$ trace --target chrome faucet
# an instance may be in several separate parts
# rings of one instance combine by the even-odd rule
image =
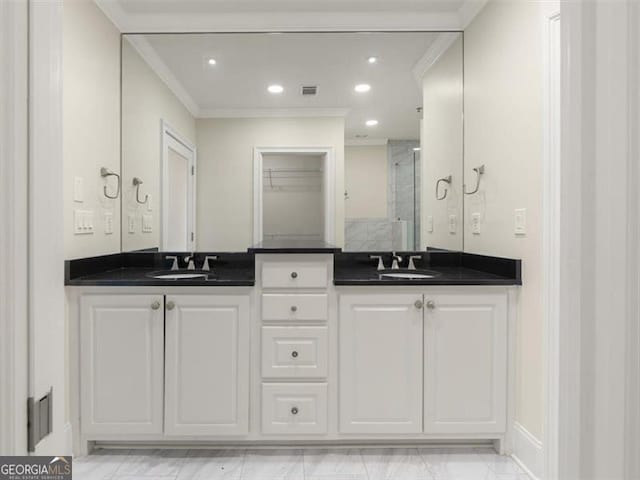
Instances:
[[[377,269],[378,271],[385,270],[384,262],[383,261],[383,257],[379,255],[370,255],[369,258],[372,259],[377,259],[378,261]]]
[[[219,257],[214,255],[212,256],[207,255],[204,260],[202,268],[202,270],[206,271],[210,271],[209,259],[210,260],[217,260],[218,258]]]
[[[176,256],[166,256],[165,259],[168,260],[173,260],[171,268],[172,271],[177,270],[179,269],[178,262],[178,257]]]
[[[185,264],[186,262],[187,264],[187,270],[195,270],[194,255],[192,252],[191,254],[184,257]]]
[[[393,270],[397,270],[401,267],[399,267],[399,262],[402,262],[402,257],[398,255],[397,255],[395,251],[393,251],[392,254],[392,260],[393,258],[391,269]]]
[[[414,259],[422,259],[422,255],[413,255],[409,257],[409,262],[408,269],[411,270],[416,270],[416,265],[415,267]]]

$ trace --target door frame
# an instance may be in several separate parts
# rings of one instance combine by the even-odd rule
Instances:
[[[0,2],[0,57],[4,66],[0,71],[0,97],[2,101],[0,111],[0,223],[3,227],[0,231],[0,386],[0,426],[0,455],[27,455],[27,443],[28,351],[28,253],[26,240],[28,236],[28,123],[28,4],[24,2]]]
[[[160,192],[162,209],[160,218],[161,244],[160,249],[165,251],[168,240],[168,213],[169,209],[167,192],[169,188],[168,170],[169,150],[170,147],[189,159],[189,168],[191,172],[189,176],[188,189],[188,208],[187,229],[190,234],[187,239],[188,250],[193,251],[196,249],[196,240],[197,236],[196,227],[196,210],[197,202],[196,190],[197,184],[196,177],[197,149],[193,144],[180,134],[166,121],[162,118],[161,123],[161,188]]]
[[[336,209],[335,186],[335,157],[334,148],[329,146],[309,147],[302,147],[289,146],[285,147],[254,147],[253,210],[253,241],[257,244],[263,240],[263,155],[268,154],[313,154],[324,155],[324,173],[323,177],[324,209],[325,216],[324,221],[324,241],[330,244],[335,244],[335,227]]]

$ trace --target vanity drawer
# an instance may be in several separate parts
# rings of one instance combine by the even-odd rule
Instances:
[[[328,373],[328,327],[317,326],[287,327],[273,327],[267,326],[262,328],[262,377],[267,378],[326,378]]]
[[[325,321],[328,317],[328,294],[262,294],[262,319],[265,321]]]
[[[262,384],[262,434],[327,434],[327,383],[311,384],[302,384]]]
[[[326,288],[328,284],[328,264],[321,262],[303,262],[297,261],[293,262],[281,261],[275,262],[265,262],[262,266],[262,284],[263,288]]]

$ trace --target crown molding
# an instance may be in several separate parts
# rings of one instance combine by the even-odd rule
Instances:
[[[349,138],[345,140],[345,147],[350,146],[348,147],[359,146],[386,146],[390,140],[387,138]]]
[[[122,41],[128,41],[132,46],[155,73],[191,114],[194,117],[198,118],[200,114],[200,110],[197,104],[181,83],[174,75],[157,53],[147,39],[142,36],[129,36]]]
[[[488,0],[466,0],[462,5],[458,11],[458,21],[460,30],[466,29],[472,21],[479,13],[484,7],[487,4]]]
[[[284,32],[303,31],[307,32],[322,31],[459,31],[464,29],[484,6],[487,0],[466,0],[456,12],[394,11],[365,11],[341,12],[335,11],[277,12],[268,10],[251,12],[179,13],[130,14],[123,10],[119,0],[93,0],[123,33],[137,33],[238,32],[277,31]]]
[[[429,47],[423,56],[415,65],[412,70],[414,78],[420,87],[422,86],[423,79],[426,73],[450,47],[461,34],[461,32],[442,32]]]
[[[197,118],[292,118],[317,117],[346,117],[350,110],[347,108],[311,108],[302,107],[298,108],[238,108],[216,109],[200,109],[199,114]]]

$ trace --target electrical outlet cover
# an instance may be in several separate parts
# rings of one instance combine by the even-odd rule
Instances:
[[[128,233],[132,234],[135,233],[135,215],[133,214],[129,214],[127,224],[128,222]]]
[[[449,233],[454,235],[457,231],[457,215],[453,214],[450,214],[448,218],[448,223]]]
[[[514,231],[515,235],[520,235],[518,236],[526,235],[526,209],[515,209],[514,214]]]
[[[481,214],[479,213],[473,213],[471,219],[472,233],[476,235],[480,235]]]
[[[426,223],[426,229],[428,233],[433,233],[434,229],[433,220],[433,216],[429,215],[431,216],[427,216]]]

